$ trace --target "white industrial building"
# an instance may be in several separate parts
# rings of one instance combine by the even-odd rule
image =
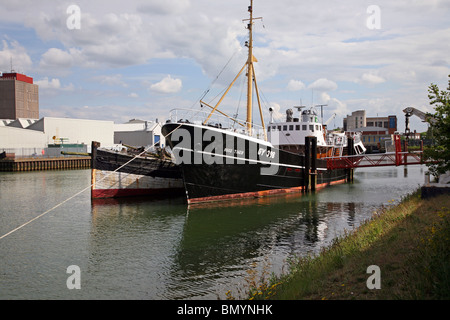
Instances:
[[[47,144],[58,144],[62,143],[75,144],[86,144],[90,148],[92,141],[100,142],[102,146],[107,147],[113,146],[113,128],[114,124],[113,121],[88,120],[84,119],[61,118],[45,117],[27,127],[27,130],[31,130],[43,132],[46,137]]]
[[[14,120],[8,124],[6,125],[10,127],[22,128],[26,128],[34,123],[38,121],[38,119],[19,118],[15,120]]]
[[[99,141],[103,147],[112,147],[114,144],[114,121],[109,121],[91,120],[67,118],[61,118],[45,117],[38,120],[26,119],[18,119],[13,121],[5,120],[0,121],[4,124],[0,126],[0,152],[5,151],[26,156],[37,153],[35,149],[41,150],[55,144],[86,144],[89,153],[92,141]]]
[[[0,119],[0,127],[9,125],[10,123],[14,122],[14,120],[8,119]]]
[[[60,144],[69,145],[86,145],[87,152],[91,152],[91,145],[92,141],[100,142],[102,147],[112,147],[116,144],[123,144],[138,147],[147,147],[153,145],[163,147],[165,146],[165,140],[161,132],[162,124],[156,121],[147,121],[135,119],[123,124],[116,124],[112,121],[90,120],[82,119],[64,118],[44,117],[40,119],[28,119],[22,118],[14,120],[0,120],[0,152],[14,153],[18,156],[26,156],[43,154],[48,155],[49,150]]]
[[[39,102],[38,85],[33,83],[33,78],[19,73],[12,72],[0,74],[0,117],[6,119],[0,119],[0,154],[4,151],[25,156],[42,153],[42,155],[57,145],[86,145],[89,153],[92,141],[97,141],[104,147],[112,147],[114,143],[114,121],[89,120],[81,119],[44,117],[39,119]]]
[[[114,144],[123,144],[135,147],[147,147],[153,145],[163,147],[165,146],[165,140],[161,132],[162,124],[156,121],[148,121],[136,119],[133,119],[128,122],[123,124],[114,124]]]
[[[0,126],[0,153],[5,149],[13,149],[32,148],[36,148],[41,149],[47,147],[47,142],[45,134],[42,132],[29,130],[21,128],[6,126]]]

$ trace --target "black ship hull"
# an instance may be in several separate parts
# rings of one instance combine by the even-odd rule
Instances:
[[[275,148],[263,141],[217,128],[211,128],[192,124],[166,123],[161,130],[174,153],[182,172],[188,203],[193,203],[263,196],[304,191],[311,187],[319,188],[331,184],[345,181],[348,171],[344,169],[328,170],[326,160],[314,159],[304,154],[297,154]]]
[[[174,164],[171,160],[152,157],[136,157],[131,154],[121,153],[110,150],[104,149],[93,148],[92,157],[92,180],[91,197],[95,199],[98,198],[111,198],[137,196],[160,195],[182,194],[184,188],[180,168]]]

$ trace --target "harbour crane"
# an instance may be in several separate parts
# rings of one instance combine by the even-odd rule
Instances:
[[[335,118],[337,114],[336,113],[332,113],[334,114],[323,124],[326,126],[328,126],[331,121]]]
[[[407,139],[409,139],[410,131],[409,122],[409,118],[413,115],[417,116],[419,118],[424,122],[429,122],[427,123],[432,124],[436,121],[435,120],[431,115],[427,115],[427,114],[415,108],[411,107],[406,107],[403,111],[405,114],[405,134]]]

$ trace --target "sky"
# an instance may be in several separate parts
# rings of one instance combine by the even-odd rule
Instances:
[[[133,0],[123,1],[85,0],[65,1],[43,0],[0,0],[0,71],[8,72],[12,70],[31,76],[39,86],[40,116],[106,120],[122,123],[135,119],[166,121],[172,108],[199,109],[199,98],[212,105],[246,62],[248,33],[247,26],[249,0]],[[428,87],[433,83],[446,90],[450,71],[450,0],[339,0],[254,0],[254,17],[263,17],[254,21],[254,55],[258,61],[255,65],[257,82],[267,122],[269,108],[275,109],[275,117],[280,120],[286,109],[301,105],[312,106],[323,104],[324,121],[337,114],[328,127],[342,127],[342,119],[353,111],[365,109],[367,117],[397,115],[399,131],[403,131],[405,119],[402,109],[410,106],[426,112],[434,112],[429,104]],[[219,109],[231,115],[238,113],[240,118],[245,118],[245,81],[238,79]],[[410,129],[424,132],[428,126],[412,116]]]

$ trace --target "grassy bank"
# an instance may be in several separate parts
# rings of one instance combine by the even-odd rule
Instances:
[[[280,277],[273,277],[269,280],[264,280],[258,288],[251,289],[249,293],[250,299],[418,299],[450,299],[450,197],[442,196],[427,200],[421,199],[419,191],[402,199],[401,203],[381,210],[371,219],[353,231],[338,239],[329,248],[323,249],[319,256],[301,258],[292,263],[289,273]],[[372,274],[367,272],[367,268],[373,265],[379,266],[381,289],[369,289],[367,283]],[[371,278],[369,282],[374,283]]]

